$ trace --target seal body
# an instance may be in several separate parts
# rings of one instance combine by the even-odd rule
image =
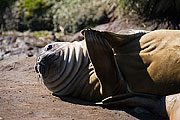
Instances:
[[[71,43],[67,42],[53,43],[45,47],[38,59],[37,66],[45,84],[49,90],[58,95],[62,95],[76,97],[88,100],[98,101],[106,97],[129,92],[141,93],[161,96],[178,93],[180,92],[180,70],[179,68],[180,64],[179,60],[180,56],[180,31],[174,30],[159,30],[150,32],[144,31],[133,31],[117,34],[109,32],[103,32],[88,30],[83,33],[85,40],[78,42],[73,42]]]
[[[138,31],[134,30],[122,32],[122,31],[117,34],[105,31],[85,30],[81,32],[84,36],[85,40],[78,42],[63,42],[59,43],[57,42],[47,45],[38,58],[36,65],[36,70],[41,76],[44,83],[50,91],[57,95],[64,96],[69,96],[96,102],[101,101],[101,105],[113,107],[122,107],[120,106],[134,107],[138,106],[146,108],[153,112],[165,117],[168,116],[173,119],[177,117],[180,109],[179,104],[180,80],[180,31],[176,30],[159,30],[150,32],[148,31]],[[178,101],[168,101],[172,98]],[[176,94],[172,96],[171,94]]]
[[[158,31],[153,31],[144,35],[140,38],[139,39],[135,39],[127,43],[122,45],[115,49],[117,63],[118,61],[119,68],[123,75],[125,80],[127,80],[130,88],[133,92],[144,93],[148,94],[161,95],[167,95],[171,94],[178,93],[180,92],[180,41],[180,31],[176,30],[156,30]]]

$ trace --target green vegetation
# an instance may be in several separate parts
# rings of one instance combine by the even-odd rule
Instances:
[[[121,0],[124,1],[123,4],[124,7],[122,8],[127,12],[123,12],[127,14],[133,12],[134,12],[140,16],[141,16],[147,19],[148,20],[154,20],[160,23],[164,22],[165,24],[167,21],[169,27],[173,29],[180,29],[180,0],[165,0],[167,1],[161,0],[127,0]]]
[[[105,23],[109,21],[107,16],[103,8],[105,7],[105,2],[102,2],[102,0],[62,0],[53,6],[53,14],[54,14],[53,18],[53,22],[55,26],[55,31],[57,31],[59,30],[59,26],[61,26],[64,28],[65,32],[74,33],[81,30],[81,29],[86,28],[89,26],[94,26],[98,24]]]
[[[60,27],[64,28],[66,34],[67,33],[74,33],[84,28],[86,28],[90,26],[92,27],[96,25],[108,22],[109,20],[106,13],[104,7],[105,9],[106,4],[104,0],[17,0],[14,4],[9,7],[4,13],[3,16],[5,22],[4,26],[3,24],[5,30],[9,30],[13,29],[21,31],[30,30],[34,31],[35,30],[49,30],[60,31]]]
[[[22,31],[29,30],[33,31],[42,30],[60,31],[60,28],[63,28],[65,33],[74,33],[84,28],[93,27],[99,24],[106,23],[125,16],[140,16],[149,21],[154,21],[168,23],[168,27],[169,26],[174,29],[180,29],[180,0],[165,0],[167,1],[161,0],[1,0],[0,9],[0,27],[6,30],[15,30]]]
[[[50,13],[49,12],[50,8],[53,6],[53,2],[48,0],[16,0],[8,7],[6,7],[6,9],[3,14],[2,21],[4,21],[4,22],[3,26],[5,30],[16,30],[21,31],[30,30],[34,31],[35,30],[49,30],[53,29],[52,17]],[[2,27],[2,24],[1,25]]]
[[[39,15],[45,13],[45,11],[53,5],[53,4],[52,2],[48,2],[43,0],[20,0],[18,4],[20,5],[23,10],[25,14],[24,17],[26,18],[30,18],[34,16],[35,15]]]
[[[33,36],[38,38],[39,37],[45,37],[49,35],[49,31],[34,31],[36,32],[31,32]]]

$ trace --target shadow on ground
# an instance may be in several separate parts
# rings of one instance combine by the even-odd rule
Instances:
[[[133,108],[106,108],[102,107],[102,108],[114,111],[125,111],[127,113],[140,120],[165,120],[165,119],[157,115],[153,114],[148,111],[144,109],[139,107]],[[60,96],[53,94],[51,95],[58,97],[60,100],[74,104],[89,106],[99,106],[95,104],[95,103],[82,100],[77,99],[75,98],[64,96]]]

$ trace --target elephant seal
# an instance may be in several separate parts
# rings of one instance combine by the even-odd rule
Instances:
[[[180,83],[179,68],[180,64],[179,60],[180,54],[180,31],[172,30],[166,30],[146,31],[140,30],[121,31],[117,34],[105,31],[97,31],[89,29],[82,31],[85,40],[78,42],[68,43],[70,42],[53,43],[46,46],[38,58],[36,65],[36,70],[42,77],[44,83],[47,87],[50,90],[55,94],[63,96],[69,96],[96,102],[103,101],[97,104],[105,106],[111,106],[115,105],[132,107],[139,106],[146,108],[153,112],[165,117],[170,116],[176,116],[176,114],[179,109],[179,100],[173,102],[169,102],[164,98],[169,98],[171,94],[178,94],[180,91]],[[176,105],[174,114],[170,114],[169,106],[173,106],[169,103],[174,103]]]

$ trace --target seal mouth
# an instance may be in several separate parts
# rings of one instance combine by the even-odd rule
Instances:
[[[36,74],[37,73],[39,73],[38,68],[38,64],[36,62],[35,67]]]
[[[46,61],[43,59],[39,61],[38,60],[35,66],[35,71],[40,74],[42,74],[42,76],[46,76],[46,71],[45,73],[46,68],[47,64],[46,66]]]

